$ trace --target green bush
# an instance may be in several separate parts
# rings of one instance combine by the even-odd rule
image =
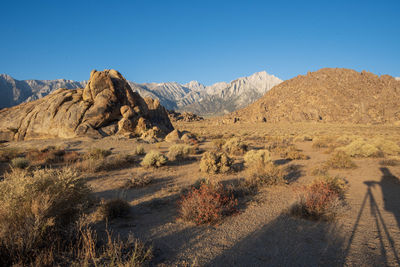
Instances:
[[[150,151],[150,153],[149,151],[143,159],[141,163],[142,166],[145,167],[149,168],[150,167],[159,167],[166,164],[168,160],[166,156],[159,152],[154,150]]]

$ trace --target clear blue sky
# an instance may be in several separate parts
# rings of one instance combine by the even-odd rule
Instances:
[[[127,79],[139,82],[150,82],[175,81],[183,83],[192,80],[197,80],[207,85],[219,81],[227,81],[259,71],[264,70],[285,80],[324,67],[339,67],[352,68],[360,71],[364,69],[379,74],[400,75],[400,0],[388,1],[337,1],[333,0],[305,1],[194,1],[152,0],[130,1],[84,1],[40,1],[14,1],[1,1],[0,10],[0,73],[7,73],[17,79],[50,79],[63,78],[77,80],[88,80],[91,69],[113,68],[119,70]]]

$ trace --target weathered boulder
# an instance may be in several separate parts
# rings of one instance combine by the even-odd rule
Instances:
[[[132,134],[136,136],[147,135],[146,131],[151,131],[151,135],[164,136],[173,130],[167,111],[161,106],[158,100],[144,99],[137,93],[132,91],[131,87],[120,73],[114,70],[97,71],[93,69],[87,86],[83,89],[58,89],[51,94],[38,100],[26,103],[13,107],[0,110],[0,139],[9,140],[22,140],[40,138],[51,138],[55,137],[70,138],[80,136],[98,137],[116,134]]]
[[[179,142],[182,134],[181,133],[179,130],[176,129],[171,132],[165,137],[165,141],[170,142]]]

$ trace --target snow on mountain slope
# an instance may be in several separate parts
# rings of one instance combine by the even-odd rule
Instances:
[[[140,84],[128,81],[133,91],[136,91],[144,97],[149,97],[159,99],[162,105],[169,109],[194,112],[203,115],[218,115],[233,111],[246,106],[252,103],[274,86],[283,81],[278,78],[263,71],[247,77],[239,78],[229,83],[221,82],[208,86],[203,85],[197,81],[192,81],[185,84],[180,84],[176,82],[154,83],[148,83]],[[72,89],[85,87],[87,81],[79,82],[61,79],[55,80],[29,80],[21,81],[13,79],[10,75],[0,74],[0,108],[7,107],[42,97],[59,88],[65,88]]]

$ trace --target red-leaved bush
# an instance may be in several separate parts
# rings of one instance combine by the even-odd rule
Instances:
[[[214,223],[220,220],[225,216],[229,215],[237,211],[237,200],[221,185],[203,184],[198,188],[192,187],[191,191],[187,194],[182,196],[179,202],[180,210],[179,209],[180,217],[184,220],[193,222],[197,224]]]
[[[310,185],[302,189],[300,196],[300,200],[292,207],[292,214],[314,220],[332,220],[341,212],[344,206],[344,195],[347,188],[342,178],[334,177],[336,178],[326,177],[327,178],[316,180]]]

